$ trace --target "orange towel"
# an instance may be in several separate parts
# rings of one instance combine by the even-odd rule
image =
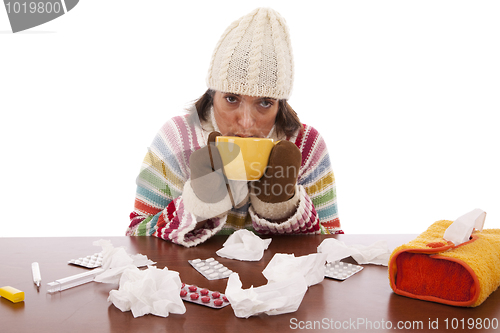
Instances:
[[[434,223],[423,233],[413,240],[396,248],[391,255],[389,262],[389,278],[391,287],[395,293],[412,298],[458,306],[473,307],[480,305],[500,284],[500,229],[485,229],[479,232],[475,231],[468,242],[456,246],[452,243],[443,239],[444,232],[453,221],[443,220]]]

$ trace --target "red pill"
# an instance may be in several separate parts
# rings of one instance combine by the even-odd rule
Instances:
[[[180,295],[181,297],[185,297],[187,295],[187,291],[183,289],[183,290],[180,291]]]
[[[199,294],[195,293],[191,293],[193,294],[190,294],[190,298],[193,300],[195,300],[199,298]]]
[[[223,300],[226,302],[230,302],[229,301],[226,296],[223,296]]]
[[[193,285],[192,285],[188,287],[191,292],[195,292],[197,289],[197,287]]]
[[[201,298],[201,301],[204,303],[209,303],[210,301],[210,297],[206,296],[205,296]]]
[[[186,287],[185,286],[185,283],[182,283],[182,288]]]
[[[200,290],[200,294],[204,296],[208,295],[209,291],[210,290],[205,289],[201,289],[203,290]]]
[[[212,295],[213,298],[215,299],[220,297],[220,293],[218,292],[213,292]]]
[[[221,299],[218,299],[214,300],[214,305],[219,306],[220,306],[224,303],[223,302]]]

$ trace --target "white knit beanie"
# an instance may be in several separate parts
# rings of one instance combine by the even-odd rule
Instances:
[[[229,26],[221,37],[214,51],[209,70],[207,80],[208,87],[213,90],[257,97],[268,97],[278,99],[288,99],[291,93],[294,75],[292,51],[288,27],[284,19],[278,12],[268,8],[258,8],[234,22]]]

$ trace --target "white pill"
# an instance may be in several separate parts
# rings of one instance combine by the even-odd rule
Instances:
[[[207,266],[202,266],[204,267],[200,267],[199,270],[204,271],[209,269],[209,267]]]
[[[222,273],[224,274],[222,275],[227,276],[229,275],[234,272],[230,270],[228,270]]]
[[[216,260],[212,261],[211,260],[210,265],[217,265],[218,263],[218,261],[214,261]]]
[[[222,272],[227,271],[229,269],[226,267],[224,267],[220,269],[217,271]]]
[[[209,269],[204,272],[207,274],[209,274],[214,272],[214,270],[213,269]]]
[[[191,262],[195,264],[200,262],[202,260],[198,258],[198,259],[193,260],[193,261]]]
[[[196,264],[196,267],[200,267],[205,266],[205,263],[201,262],[200,262]]]
[[[209,262],[207,263],[214,261],[214,258],[209,258],[205,260],[207,261],[205,262]]]
[[[223,265],[221,264],[217,264],[219,265],[216,265],[212,268],[216,269],[219,269],[223,267]]]
[[[216,273],[213,273],[209,275],[210,277],[214,278],[218,276],[220,274]]]

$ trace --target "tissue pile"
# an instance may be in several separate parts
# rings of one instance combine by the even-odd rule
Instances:
[[[129,255],[124,248],[117,248],[113,247],[110,241],[100,240],[93,245],[100,245],[103,249],[102,254],[103,258],[102,267],[103,272],[95,277],[94,281],[108,283],[119,283],[119,290],[111,290],[109,294],[108,301],[112,302],[116,307],[122,311],[131,311],[134,317],[138,317],[147,314],[151,314],[163,317],[167,317],[169,313],[182,314],[186,311],[184,304],[180,296],[180,292],[182,284],[180,280],[179,273],[174,271],[169,271],[167,267],[160,269],[149,265],[156,264],[145,256],[140,254],[134,255]],[[148,265],[146,270],[140,270],[136,267]]]
[[[183,300],[217,309],[231,304],[236,317],[245,318],[263,313],[273,315],[293,312],[298,309],[307,290],[310,286],[320,283],[326,277],[343,280],[362,270],[361,266],[343,263],[338,260],[351,255],[356,261],[386,264],[388,250],[383,242],[368,247],[360,246],[348,246],[334,239],[326,239],[319,245],[317,253],[296,257],[292,254],[275,254],[262,273],[268,281],[265,285],[255,288],[243,289],[239,275],[213,258],[187,260],[191,265],[208,280],[220,279],[229,277],[225,294],[196,286],[182,283],[178,272],[155,268],[151,260],[140,254],[130,255],[122,248],[114,248],[109,241],[101,240],[93,244],[102,246],[103,251],[87,257],[70,261],[70,263],[89,267],[94,267],[102,263],[101,273],[94,278],[95,282],[119,283],[119,289],[110,291],[108,299],[121,311],[131,311],[134,317],[150,314],[166,317],[171,313],[182,314],[186,311]],[[258,261],[262,258],[272,239],[262,239],[248,230],[243,229],[233,233],[216,253],[222,257],[247,261]],[[148,265],[146,270],[140,270],[136,267]]]

